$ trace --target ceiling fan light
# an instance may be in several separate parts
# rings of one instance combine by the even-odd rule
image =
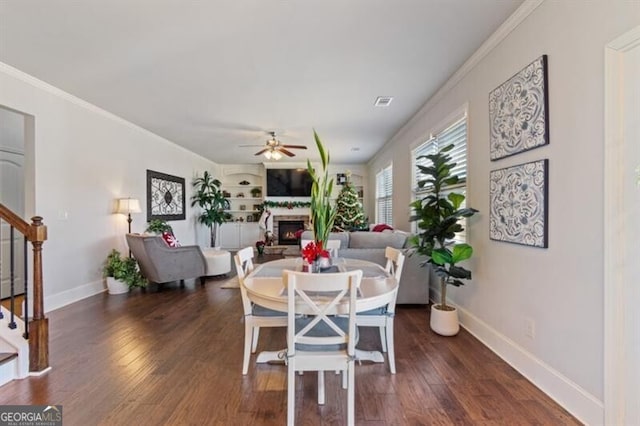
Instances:
[[[282,158],[282,156],[279,151],[275,151],[272,153],[272,157],[274,160],[278,160]]]
[[[270,160],[272,157],[272,152],[270,151],[266,151],[264,154],[265,157]]]

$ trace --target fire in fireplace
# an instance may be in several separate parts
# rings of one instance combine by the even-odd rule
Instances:
[[[278,245],[297,245],[297,240],[295,235],[297,231],[304,228],[304,221],[278,221]]]

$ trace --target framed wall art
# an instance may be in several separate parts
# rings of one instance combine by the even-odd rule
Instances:
[[[507,242],[536,247],[548,248],[548,160],[544,159],[507,168],[496,170],[490,172],[490,239]]]
[[[147,170],[147,222],[153,219],[170,220],[185,220],[185,180],[186,179],[150,170]]]
[[[547,56],[543,55],[528,65],[507,81],[492,91],[489,96],[490,134],[490,157],[492,161],[500,159],[542,146],[549,143],[549,120],[547,70]]]

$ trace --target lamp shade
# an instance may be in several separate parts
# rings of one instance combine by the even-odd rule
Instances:
[[[141,211],[140,204],[138,199],[130,198],[122,198],[118,200],[118,206],[117,213],[127,214],[132,213],[140,213]]]

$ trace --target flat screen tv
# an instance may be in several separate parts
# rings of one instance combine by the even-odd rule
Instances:
[[[290,197],[307,197],[311,195],[312,181],[311,177],[306,169],[266,169],[267,196]]]

